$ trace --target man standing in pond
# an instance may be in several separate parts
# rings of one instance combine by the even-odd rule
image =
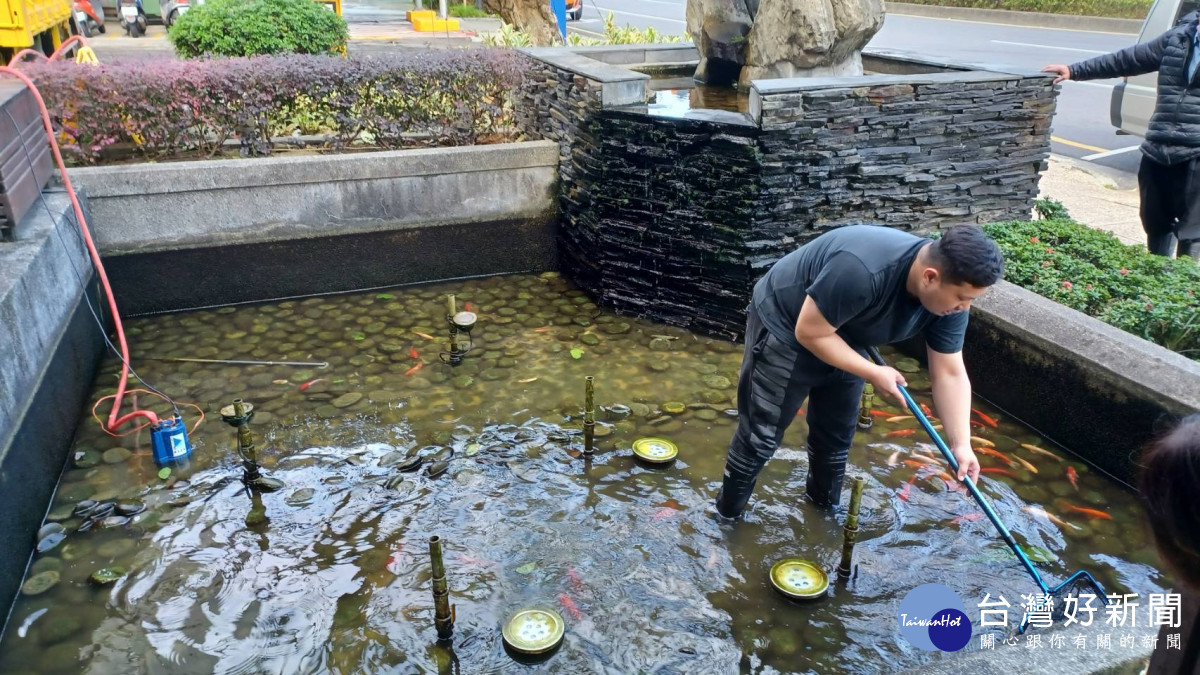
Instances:
[[[755,286],[748,314],[745,351],[738,383],[738,427],[730,444],[717,510],[723,518],[738,518],[748,502],[759,473],[774,453],[803,402],[808,398],[808,498],[821,507],[835,507],[840,501],[847,456],[855,431],[864,380],[903,406],[897,385],[907,384],[899,371],[870,362],[865,347],[899,342],[923,333],[926,344],[935,405],[952,451],[960,465],[959,478],[979,476],[979,464],[970,445],[970,385],[961,353],[970,304],[1002,276],[1003,262],[998,246],[978,226],[952,226],[936,242],[884,226],[854,225],[832,230],[780,259]]]

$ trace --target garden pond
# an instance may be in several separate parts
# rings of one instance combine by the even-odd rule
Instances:
[[[762,475],[744,522],[719,524],[711,509],[736,421],[735,390],[742,346],[606,311],[556,273],[499,277],[139,318],[126,323],[140,377],[178,400],[195,447],[190,464],[166,474],[153,461],[148,430],[110,438],[90,415],[79,422],[68,461],[0,648],[0,673],[505,672],[863,672],[916,667],[933,657],[899,639],[896,610],[913,587],[936,580],[958,591],[975,619],[985,594],[1005,596],[1019,621],[1021,596],[1037,589],[966,493],[943,474],[934,447],[897,408],[876,402],[873,427],[856,435],[848,475],[866,478],[854,576],[819,601],[797,604],[778,595],[767,582],[771,563],[790,556],[814,560],[833,576],[841,553],[843,511],[824,512],[804,500],[806,422],[800,415]],[[1161,573],[1134,494],[979,400],[975,438],[985,472],[980,485],[1052,584],[1078,568],[1092,571],[1110,593],[1163,593],[1171,581]],[[542,666],[517,665],[503,647],[499,626],[512,612],[527,606],[555,607],[567,622],[565,642]],[[280,491],[251,496],[243,487],[235,432],[218,413],[236,397],[256,406],[251,424],[265,475],[285,483]],[[428,540],[441,537],[456,622],[451,649],[435,645]],[[478,315],[470,352],[458,367],[444,363],[447,293]],[[668,438],[680,447],[678,460],[666,467],[644,466],[632,458],[631,443],[648,436]],[[584,377],[595,376],[596,454],[582,456]],[[929,380],[913,360],[884,351],[907,374],[915,397],[930,405]],[[175,358],[328,362],[328,367],[250,366],[164,361]],[[95,380],[88,407],[115,388],[118,363],[109,356]],[[171,406],[143,392],[136,403],[166,416]]]

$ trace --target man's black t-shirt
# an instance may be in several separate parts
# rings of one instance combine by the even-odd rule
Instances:
[[[841,227],[824,234],[780,259],[755,286],[752,301],[759,318],[771,333],[787,344],[797,345],[795,328],[805,296],[811,296],[824,317],[853,348],[862,348],[902,341],[923,332],[928,345],[937,352],[954,353],[961,350],[969,313],[961,312],[940,316],[930,313],[906,289],[909,270],[919,250],[931,241],[893,228],[865,225]]]

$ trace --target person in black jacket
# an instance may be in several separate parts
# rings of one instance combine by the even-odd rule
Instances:
[[[1200,258],[1200,79],[1200,38],[1197,33],[1198,11],[1182,17],[1175,27],[1153,40],[1071,65],[1049,65],[1042,71],[1056,74],[1055,83],[1068,79],[1077,81],[1134,76],[1158,71],[1157,100],[1142,149],[1143,155],[1138,175],[1141,198],[1141,217],[1151,252],[1169,257],[1178,240],[1177,254]]]

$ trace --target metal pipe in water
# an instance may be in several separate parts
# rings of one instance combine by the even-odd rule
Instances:
[[[853,552],[859,528],[859,514],[865,482],[863,477],[859,476],[854,479],[850,504],[844,528],[845,535],[841,562],[838,568],[839,577],[844,579],[849,577],[851,573]]]
[[[454,608],[449,602],[449,594],[443,559],[441,538],[435,534],[429,538],[429,548],[431,557],[433,594],[435,611],[435,625],[439,642],[452,639],[455,614]]]
[[[870,412],[873,403],[874,393],[872,383],[865,383],[861,399],[860,412],[857,424],[859,430],[867,430],[871,428],[873,424],[873,418]]]
[[[584,433],[584,455],[590,455],[594,453],[594,447],[595,412],[594,403],[594,376],[587,376],[585,379],[585,406],[583,427]]]

